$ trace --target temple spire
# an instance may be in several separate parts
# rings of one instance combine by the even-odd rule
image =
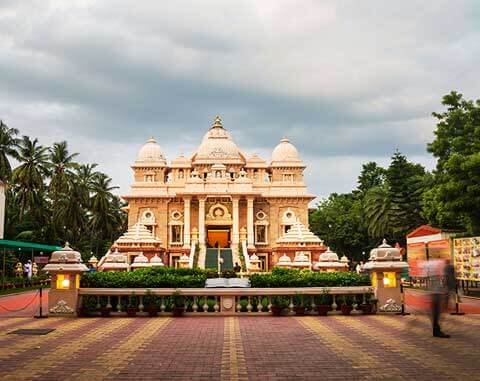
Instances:
[[[223,128],[222,121],[221,117],[218,115],[217,115],[214,120],[214,125],[213,123],[212,128],[218,127]]]

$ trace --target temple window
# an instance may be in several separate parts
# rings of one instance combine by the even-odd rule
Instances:
[[[183,241],[183,233],[182,235],[183,226],[181,225],[171,225],[171,243],[174,244],[181,244]]]
[[[153,182],[154,180],[154,175],[150,174],[146,174],[148,175],[145,175],[145,182]]]
[[[291,225],[284,225],[284,231],[285,235],[291,228]]]
[[[180,170],[178,176],[178,178],[183,179],[184,177],[184,171],[182,170]]]
[[[266,244],[267,242],[267,234],[266,225],[256,225],[255,228],[255,243],[258,244]]]
[[[294,180],[294,175],[292,174],[283,174],[283,181],[286,182],[293,182]]]

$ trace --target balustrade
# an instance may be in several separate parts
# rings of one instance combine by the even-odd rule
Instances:
[[[365,304],[368,295],[373,295],[373,288],[366,286],[358,287],[304,288],[216,288],[167,289],[163,288],[155,289],[137,288],[133,289],[79,288],[79,307],[94,314],[102,308],[107,308],[114,314],[124,314],[127,306],[135,306],[140,315],[146,312],[154,304],[161,316],[170,314],[174,306],[175,297],[181,296],[183,301],[185,315],[269,315],[272,311],[272,307],[281,300],[286,313],[293,314],[295,307],[299,306],[306,307],[307,313],[316,314],[316,307],[320,304],[324,304],[327,296],[332,311],[336,311],[337,307],[348,300],[354,311],[359,311],[359,302]]]

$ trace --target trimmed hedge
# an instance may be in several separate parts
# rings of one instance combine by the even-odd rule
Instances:
[[[362,275],[352,272],[314,272],[307,270],[299,270],[274,268],[271,273],[261,274],[254,274],[250,276],[251,287],[258,288],[271,288],[294,287],[337,287],[360,286],[370,286],[371,282],[368,275]]]
[[[88,288],[203,288],[207,278],[217,278],[217,271],[210,269],[204,270],[199,268],[187,269],[176,269],[167,267],[136,270],[132,272],[91,272],[82,274],[81,287]],[[291,270],[274,268],[271,273],[261,274],[254,274],[250,276],[251,287],[258,288],[305,287],[366,286],[371,285],[370,278],[365,275],[360,275],[350,272],[314,272],[306,270]],[[230,273],[225,275],[235,275]]]
[[[83,274],[81,280],[81,287],[90,288],[201,288],[205,286],[205,282],[207,278],[217,277],[217,273],[208,270],[204,270],[196,268],[192,269],[178,269],[164,267],[160,268],[154,268],[142,269],[130,272],[91,272]]]

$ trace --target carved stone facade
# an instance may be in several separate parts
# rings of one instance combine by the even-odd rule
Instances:
[[[197,241],[203,253],[210,246],[231,247],[235,261],[238,261],[238,248],[242,244],[240,231],[245,228],[247,252],[259,254],[266,267],[270,267],[272,253],[278,245],[277,241],[298,221],[308,227],[308,205],[315,197],[308,193],[303,178],[305,167],[299,156],[297,149],[285,138],[274,148],[270,164],[256,154],[248,156],[237,147],[230,134],[223,126],[220,118],[216,117],[214,123],[204,136],[198,149],[189,157],[181,156],[168,163],[159,144],[152,138],[142,147],[132,168],[134,172],[134,182],[128,195],[123,196],[128,202],[128,223],[130,227],[138,223],[145,225],[160,244],[156,250],[166,265],[172,265],[182,255],[190,255]],[[149,249],[147,256],[155,254]]]

